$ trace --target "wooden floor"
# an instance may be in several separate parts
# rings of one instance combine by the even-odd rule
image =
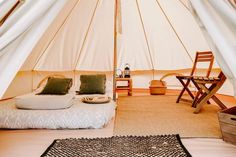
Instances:
[[[54,139],[61,138],[68,138],[91,137],[108,137],[113,135],[114,119],[106,128],[93,130],[0,130],[0,157],[39,157],[53,141]],[[193,156],[200,157],[207,157],[211,156],[218,157],[235,157],[236,151],[236,146],[231,145],[224,142],[220,139],[183,139],[183,143]],[[219,95],[220,99],[231,104],[236,104],[236,100],[232,97],[225,96]],[[149,94],[147,90],[134,90],[134,96],[139,95],[147,95]],[[175,91],[168,91],[167,94],[170,95],[175,95],[179,93]],[[125,93],[119,93],[120,96],[125,95]]]
[[[113,136],[114,120],[114,118],[105,128],[99,129],[91,129],[69,130],[0,130],[0,157],[39,157],[55,139],[68,138],[76,138],[85,137],[89,138],[102,137],[109,137]]]

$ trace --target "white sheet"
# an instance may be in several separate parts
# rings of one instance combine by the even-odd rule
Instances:
[[[15,98],[16,103],[15,103],[17,108],[22,109],[40,110],[39,109],[45,110],[60,109],[64,109],[68,108],[72,106],[74,102],[75,94],[57,95],[35,95],[35,93],[32,93],[20,96],[19,96]]]
[[[74,103],[70,108],[61,110],[25,110],[17,109],[15,105],[15,101],[11,100],[5,101],[0,103],[0,128],[21,129],[36,128],[59,129],[67,129],[88,128],[101,128],[109,122],[115,114],[115,110],[116,106],[115,102],[111,101],[110,103],[102,104],[86,104],[81,102],[80,99],[81,96],[77,96]]]

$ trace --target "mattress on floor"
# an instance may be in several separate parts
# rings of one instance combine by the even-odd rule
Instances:
[[[15,100],[11,100],[5,101],[0,103],[0,128],[13,129],[27,129],[32,128],[45,129],[67,129],[90,128],[101,128],[104,126],[114,117],[116,105],[114,101],[110,101],[109,103],[101,104],[86,104],[81,102],[80,98],[87,95],[81,95],[75,97],[73,104],[70,108],[58,110],[29,110],[17,109],[15,104]]]

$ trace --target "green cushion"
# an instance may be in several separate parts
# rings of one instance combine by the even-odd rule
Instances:
[[[105,94],[105,89],[106,85],[105,87],[106,81],[106,75],[81,75],[80,78],[81,83],[80,88],[79,94]]]
[[[46,85],[43,90],[38,94],[41,95],[51,95],[49,94],[56,95],[63,95],[67,94],[72,85],[72,79],[70,78],[57,78],[49,77]]]

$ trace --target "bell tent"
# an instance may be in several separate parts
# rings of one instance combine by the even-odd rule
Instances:
[[[10,97],[26,93],[32,91],[42,77],[51,73],[63,73],[77,80],[80,74],[96,72],[109,74],[111,80],[113,69],[116,62],[116,69],[123,69],[127,62],[130,66],[132,73],[134,88],[148,88],[150,80],[154,78],[158,79],[163,75],[171,72],[186,73],[186,69],[191,69],[196,51],[201,51],[210,50],[205,38],[192,14],[192,8],[187,1],[181,0],[173,0],[169,1],[163,0],[122,0],[118,1],[104,0],[72,0],[68,1],[64,0],[43,0],[39,1],[29,0],[25,1],[9,0],[1,1],[1,18],[5,15],[13,5],[19,2],[18,5],[4,21],[1,25],[0,30],[1,37],[0,40],[0,97],[5,98]],[[176,80],[170,78],[168,84],[169,88],[176,88],[181,87]],[[232,89],[229,83],[223,93],[232,94]],[[192,2],[197,6],[204,2]],[[114,52],[114,47],[116,50],[116,55]]]

